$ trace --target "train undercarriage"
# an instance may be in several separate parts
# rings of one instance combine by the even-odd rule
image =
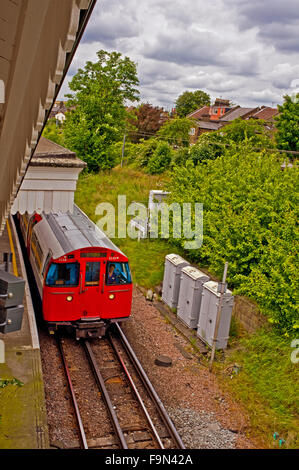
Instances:
[[[122,317],[120,318],[105,320],[98,318],[81,318],[80,320],[72,322],[65,321],[59,322],[47,322],[48,332],[53,335],[59,329],[63,327],[72,334],[75,334],[76,339],[79,340],[82,338],[100,338],[105,336],[108,330],[112,324],[116,323],[120,323],[129,319],[128,317]]]

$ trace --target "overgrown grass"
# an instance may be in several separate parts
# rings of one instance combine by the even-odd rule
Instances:
[[[229,390],[237,400],[243,404],[248,412],[252,428],[250,434],[258,440],[263,447],[279,447],[279,441],[281,437],[285,442],[282,447],[299,448],[299,364],[292,363],[291,358],[291,340],[280,336],[273,330],[269,328],[260,330],[255,333],[240,340],[234,349],[227,352],[227,358],[223,364],[218,364],[217,368],[223,387]],[[235,364],[240,367],[240,371],[236,374],[231,367]],[[279,434],[278,440],[274,440],[273,436],[275,432]]]

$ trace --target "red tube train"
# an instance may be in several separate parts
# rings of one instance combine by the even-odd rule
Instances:
[[[76,338],[87,337],[102,337],[111,323],[125,320],[130,316],[132,299],[132,282],[128,259],[86,215],[75,205],[74,212],[70,213],[19,215],[20,225],[37,286],[42,300],[43,318],[47,323],[49,332],[53,333],[60,326],[72,327],[76,332]]]

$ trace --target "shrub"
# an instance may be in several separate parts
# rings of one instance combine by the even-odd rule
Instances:
[[[221,153],[220,147],[212,143],[199,141],[198,143],[190,148],[190,153],[189,157],[195,166],[203,161],[208,160],[213,160],[217,158]]]
[[[145,141],[143,140],[139,146],[139,154],[137,158],[137,162],[140,167],[145,167],[148,165],[149,161],[151,158],[158,145],[158,141],[153,138]]]
[[[189,148],[185,147],[180,147],[179,149],[173,152],[173,164],[175,165],[182,166],[186,164],[186,162],[189,158]]]
[[[159,143],[159,144],[153,154],[148,163],[147,169],[150,174],[156,174],[164,172],[169,166],[171,161],[172,153],[171,147],[166,143]]]

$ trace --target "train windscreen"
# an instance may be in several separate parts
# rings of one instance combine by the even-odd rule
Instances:
[[[99,284],[100,270],[100,262],[94,262],[88,261],[90,262],[86,262],[85,284],[87,286],[98,286]]]
[[[46,280],[46,285],[50,287],[74,287],[78,286],[79,282],[79,276],[80,266],[77,262],[75,263],[52,263],[49,268]]]
[[[128,263],[124,262],[109,262],[108,264],[107,262],[106,280],[106,284],[111,285],[129,284],[132,282],[131,275]]]

